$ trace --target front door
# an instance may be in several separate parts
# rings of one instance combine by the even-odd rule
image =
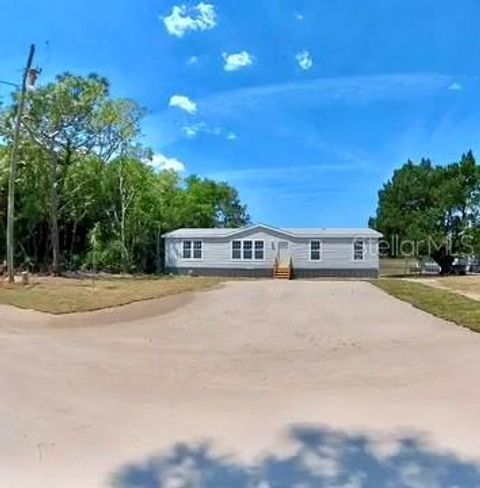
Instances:
[[[289,246],[289,242],[287,241],[280,241],[278,242],[278,246],[277,257],[279,266],[285,266],[289,264],[290,256]]]

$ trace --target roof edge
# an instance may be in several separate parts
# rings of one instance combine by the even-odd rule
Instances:
[[[272,231],[291,237],[295,237],[295,235],[290,232],[286,231],[283,229],[271,226],[261,223],[257,224],[253,224],[249,226],[246,226],[242,228],[234,229],[233,232],[228,233],[228,236],[236,235],[243,232],[258,229],[265,229],[271,231]]]
[[[279,234],[293,238],[306,237],[305,234],[299,234],[295,232],[293,228],[288,230],[260,223],[258,224],[254,224],[239,228],[224,229],[218,228],[218,230],[226,230],[222,234],[221,232],[211,237],[216,238],[222,238],[231,237],[245,232],[249,232],[258,229],[263,229],[271,232],[275,232]],[[361,229],[351,229],[356,231],[351,233],[353,237],[358,237],[383,238],[382,234],[374,229],[366,227]],[[180,228],[166,233],[161,236],[163,238],[175,238],[177,231],[188,229],[186,228]],[[346,233],[341,233],[335,234],[335,228],[331,228],[329,229],[331,237],[346,237]],[[194,236],[196,230],[201,231],[208,228],[191,228],[192,236]],[[328,229],[318,228],[318,231],[326,230]],[[316,233],[312,233],[312,236],[316,237]],[[338,228],[339,232],[340,231],[345,229]]]
[[[295,237],[295,235],[282,229],[271,226],[264,224],[261,223],[257,224],[252,224],[244,227],[231,229],[225,228],[226,233],[220,233],[214,237],[228,237],[236,235],[240,233],[257,229],[264,229],[276,232],[286,236]],[[179,228],[161,235],[162,238],[169,237],[175,237],[175,232],[186,228]],[[203,230],[203,228],[196,229],[192,229],[192,231],[197,230]]]

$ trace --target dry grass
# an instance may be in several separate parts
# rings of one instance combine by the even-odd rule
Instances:
[[[458,277],[438,277],[429,279],[425,284],[430,284],[433,286],[444,288],[452,291],[464,294],[470,295],[471,297],[480,298],[480,276],[460,276]]]
[[[476,300],[467,297],[444,289],[437,288],[421,283],[410,280],[381,278],[376,280],[372,280],[371,283],[393,296],[431,314],[436,316],[466,327],[476,332],[480,332],[480,303]],[[447,279],[456,280],[462,278],[444,278]]]
[[[418,260],[413,258],[380,258],[380,268],[379,270],[380,276],[407,276],[413,274],[411,270],[418,265]]]
[[[96,280],[93,287],[90,279],[47,278],[37,278],[33,277],[31,286],[0,284],[0,304],[7,304],[26,309],[30,309],[55,314],[62,314],[95,310],[113,307],[139,301],[163,297],[180,293],[203,290],[215,286],[222,282],[221,278],[205,277],[197,277],[153,278],[149,277],[106,279]]]

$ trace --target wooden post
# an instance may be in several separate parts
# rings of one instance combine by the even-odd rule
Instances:
[[[21,126],[25,102],[27,87],[27,80],[32,65],[35,47],[32,43],[29,53],[23,77],[20,98],[16,116],[12,145],[8,191],[7,227],[7,257],[8,279],[10,283],[14,283],[14,216],[15,194],[15,185],[17,166],[17,158]]]
[[[25,286],[29,285],[29,275],[28,271],[23,271],[21,274],[21,283],[24,287]]]

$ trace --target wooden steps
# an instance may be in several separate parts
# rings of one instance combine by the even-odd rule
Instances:
[[[290,280],[292,277],[292,270],[290,266],[286,267],[275,267],[274,270],[274,278],[277,279],[283,279]]]
[[[287,262],[279,263],[279,259],[275,258],[273,270],[273,278],[278,279],[291,280],[293,277],[293,272],[292,259],[290,258]]]

